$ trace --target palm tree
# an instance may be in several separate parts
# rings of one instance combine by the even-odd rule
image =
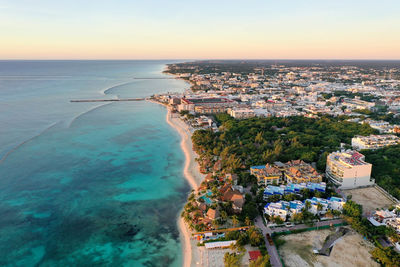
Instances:
[[[249,217],[246,216],[245,220],[245,224],[248,226],[250,226],[252,222],[251,221],[249,218]]]
[[[191,201],[195,199],[195,196],[193,192],[192,192],[189,197],[188,200]]]
[[[219,221],[217,220],[213,220],[212,223],[215,229],[218,229],[219,223]]]
[[[317,207],[317,211],[320,212],[322,211],[323,207],[323,205],[322,204],[318,202]]]
[[[226,221],[228,217],[228,215],[226,211],[222,210],[221,213],[221,218]]]
[[[239,223],[238,218],[236,215],[233,215],[232,218],[232,223],[234,227]]]
[[[269,260],[270,256],[268,255],[263,256],[259,257],[256,261],[250,262],[250,267],[258,267],[263,266],[261,267],[268,266],[269,266]]]
[[[310,201],[306,201],[305,204],[305,208],[307,212],[311,207],[311,202]]]
[[[232,253],[226,252],[224,256],[224,265],[227,267],[239,267],[240,265],[241,256],[236,254],[237,253]]]

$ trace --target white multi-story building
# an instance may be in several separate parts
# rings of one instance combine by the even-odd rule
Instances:
[[[277,216],[281,217],[281,219],[285,221],[287,216],[289,213],[289,212],[282,204],[278,202],[279,203],[268,203],[264,208],[264,213],[270,216]]]
[[[371,176],[372,164],[368,163],[364,161],[365,157],[360,153],[356,151],[350,150],[340,152],[334,152],[328,155],[327,159],[326,170],[326,175],[334,184],[343,189],[346,189],[359,187],[373,185],[375,181],[371,180]]]
[[[264,213],[269,215],[270,216],[280,216],[283,221],[287,221],[286,220],[288,214],[290,216],[296,213],[299,213],[304,208],[304,204],[300,201],[296,200],[295,201],[291,201],[289,202],[285,201],[281,201],[274,203],[267,203],[264,208]]]
[[[333,197],[328,198],[328,199],[313,197],[312,199],[308,199],[304,201],[306,202],[310,202],[310,207],[309,211],[314,214],[325,214],[328,210],[328,209],[341,211],[342,210],[345,203],[346,203],[344,199],[343,198]],[[318,207],[319,205],[317,204],[320,204],[320,208]]]
[[[343,104],[344,105],[352,109],[370,109],[374,107],[376,103],[364,101],[359,99],[344,99]]]
[[[343,207],[344,206],[346,202],[343,198],[335,197],[330,197],[329,199],[328,197],[329,207],[330,209],[335,210],[342,211]]]
[[[314,214],[325,214],[327,211],[329,206],[329,202],[325,199],[314,197],[311,199],[309,199],[305,200],[305,203],[308,202],[310,203],[310,207],[309,211]],[[319,204],[321,208],[320,210],[319,208]]]
[[[341,211],[345,203],[346,203],[344,199],[336,197],[331,197],[327,199],[314,197],[311,199],[305,199],[304,203],[298,200],[288,202],[286,201],[281,201],[274,203],[267,203],[264,208],[264,214],[271,216],[277,216],[281,217],[284,222],[287,217],[303,211],[306,206],[306,202],[310,202],[310,206],[308,211],[314,214],[325,214],[329,209]]]
[[[240,119],[250,118],[255,116],[255,112],[251,109],[245,108],[238,109],[234,108],[235,109],[229,109],[228,111],[229,115],[235,118]]]
[[[382,148],[388,146],[400,144],[400,138],[394,135],[371,135],[369,136],[355,136],[352,140],[352,145],[353,149],[361,150],[362,149],[377,149]]]

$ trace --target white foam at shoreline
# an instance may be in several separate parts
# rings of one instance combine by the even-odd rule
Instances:
[[[175,123],[171,117],[171,111],[167,108],[166,122],[180,134],[181,138],[181,148],[185,155],[185,163],[183,172],[185,177],[193,190],[196,190],[201,183],[204,178],[199,171],[198,164],[194,160],[194,152],[191,147],[191,134],[188,128],[182,125],[183,121],[175,121]],[[180,216],[180,214],[178,214],[177,224],[180,231],[181,235],[183,258],[183,267],[190,267],[193,260],[197,261],[198,256],[195,251],[196,247],[193,247],[191,242],[189,230],[184,221]],[[192,165],[193,161],[197,169],[193,169]],[[195,176],[194,172],[198,174],[197,180]],[[150,101],[158,104],[162,104],[161,103],[154,101]],[[178,117],[176,120],[180,120]]]

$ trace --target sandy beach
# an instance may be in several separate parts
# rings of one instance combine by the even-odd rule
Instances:
[[[168,111],[166,116],[166,120],[168,124],[172,127],[177,130],[181,137],[181,149],[183,150],[185,157],[185,163],[183,172],[185,177],[188,181],[191,187],[196,190],[204,179],[205,175],[201,174],[199,170],[199,166],[195,160],[197,156],[193,149],[192,150],[191,132],[187,124],[180,119],[178,115],[174,115],[167,106]],[[195,266],[199,264],[201,260],[200,252],[196,245],[196,241],[191,239],[191,234],[189,229],[182,218],[179,216],[178,220],[178,224],[180,231],[182,244],[183,258],[183,267]]]

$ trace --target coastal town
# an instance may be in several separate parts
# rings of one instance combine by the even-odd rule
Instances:
[[[24,0],[0,0],[0,267],[121,267],[400,267],[400,0],[307,0],[264,1],[214,0],[193,1],[171,0],[128,1]]]
[[[166,105],[168,109],[167,121],[181,132],[183,149],[187,155],[185,175],[193,189],[181,214],[184,237],[184,266],[312,266],[329,262],[341,266],[400,266],[400,185],[399,181],[400,125],[400,69],[372,63],[350,64],[293,62],[233,61],[201,61],[167,65],[165,72],[188,82],[191,88],[182,93],[171,92],[152,96],[151,100]]]

